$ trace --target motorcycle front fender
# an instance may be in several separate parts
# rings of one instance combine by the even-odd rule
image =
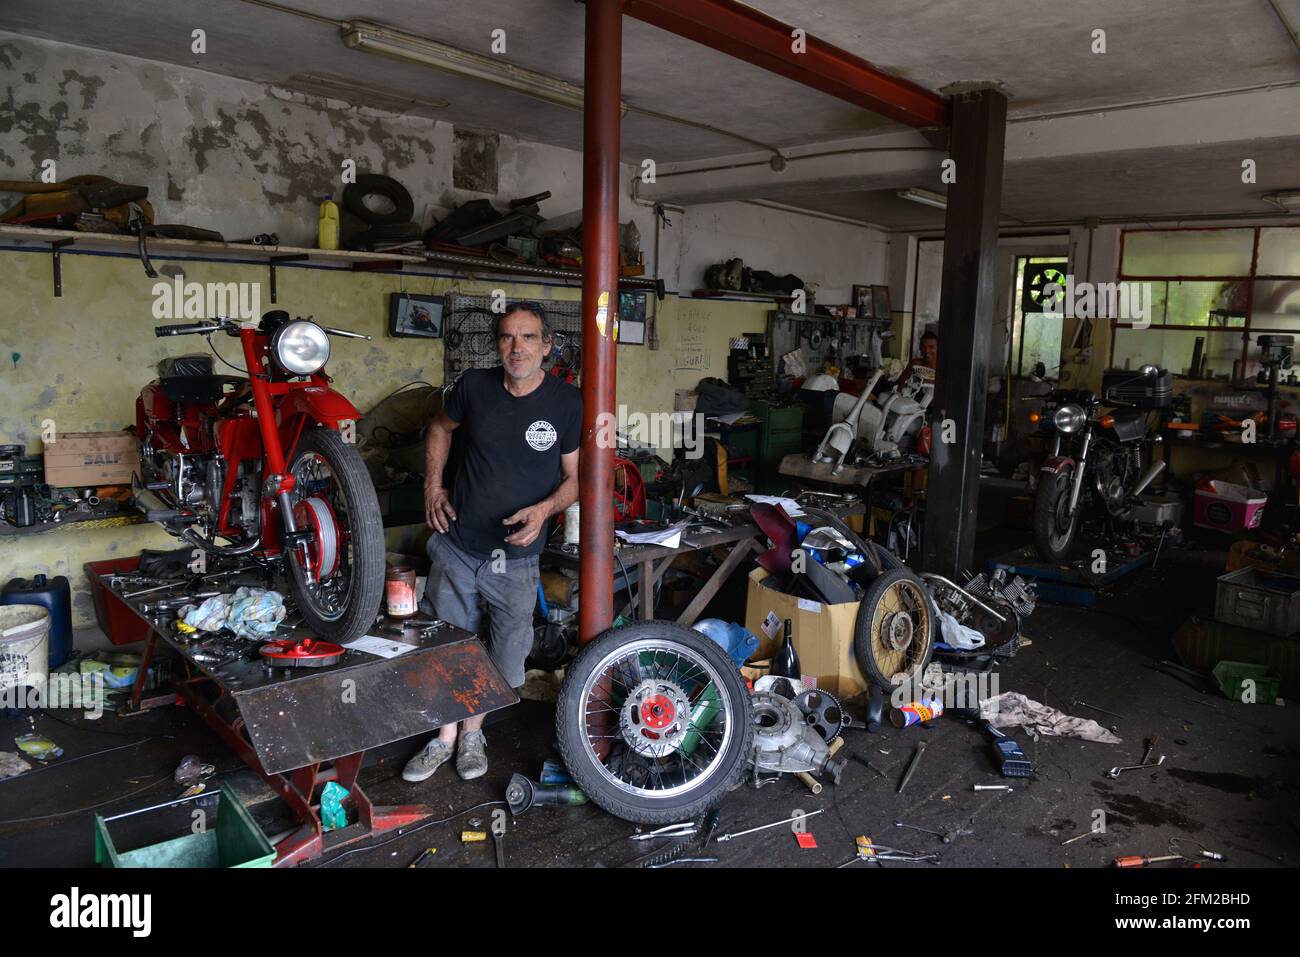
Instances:
[[[1073,458],[1061,456],[1055,456],[1046,459],[1040,469],[1040,473],[1046,473],[1056,475],[1060,474],[1068,468],[1073,468],[1076,464]]]
[[[287,456],[296,445],[303,430],[309,427],[320,426],[343,431],[350,422],[353,427],[362,418],[361,414],[347,398],[331,388],[313,385],[293,390],[281,397],[278,406],[278,426],[283,450]]]

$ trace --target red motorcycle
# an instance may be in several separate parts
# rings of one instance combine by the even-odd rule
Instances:
[[[281,561],[304,622],[320,637],[342,643],[363,635],[376,619],[384,587],[385,557],[381,516],[375,489],[352,439],[360,413],[348,400],[332,389],[323,368],[330,355],[330,336],[369,340],[369,336],[325,327],[278,310],[266,313],[259,325],[228,319],[155,327],[157,337],[223,333],[241,340],[244,376],[214,374],[213,355],[172,356],[159,364],[159,378],[145,386],[136,403],[137,433],[141,441],[141,473],[135,489],[136,502],[149,519],[205,553]]]

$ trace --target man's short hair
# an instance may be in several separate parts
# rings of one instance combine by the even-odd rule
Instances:
[[[919,340],[923,342],[928,339],[933,339],[936,343],[940,340],[937,334],[933,329],[927,329],[922,335]]]
[[[507,318],[518,313],[526,312],[537,316],[541,322],[542,341],[549,342],[553,337],[553,330],[544,307],[539,303],[531,301],[518,301],[509,305],[505,311],[495,318],[493,328],[494,338],[499,340],[501,333],[501,323]]]

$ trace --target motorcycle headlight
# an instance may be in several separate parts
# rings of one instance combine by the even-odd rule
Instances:
[[[310,375],[320,370],[326,363],[330,354],[329,337],[321,327],[311,321],[295,320],[280,327],[274,334],[272,340],[273,353],[280,366],[294,375]]]
[[[1087,419],[1086,413],[1080,406],[1068,404],[1058,408],[1054,414],[1053,423],[1059,431],[1069,434],[1077,431],[1083,426]]]

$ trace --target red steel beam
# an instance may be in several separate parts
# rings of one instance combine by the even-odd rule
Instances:
[[[624,0],[624,12],[629,16],[750,63],[912,127],[946,127],[948,122],[948,99],[911,82],[882,71],[873,64],[810,35],[805,35],[806,50],[793,52],[795,25],[787,24],[733,0]]]
[[[614,448],[601,448],[598,442],[602,415],[614,413],[616,374],[614,327],[618,309],[621,82],[622,0],[586,0],[583,175],[582,393],[583,397],[583,430],[579,476],[580,529],[579,640],[585,644],[613,623],[614,537],[613,494]]]

